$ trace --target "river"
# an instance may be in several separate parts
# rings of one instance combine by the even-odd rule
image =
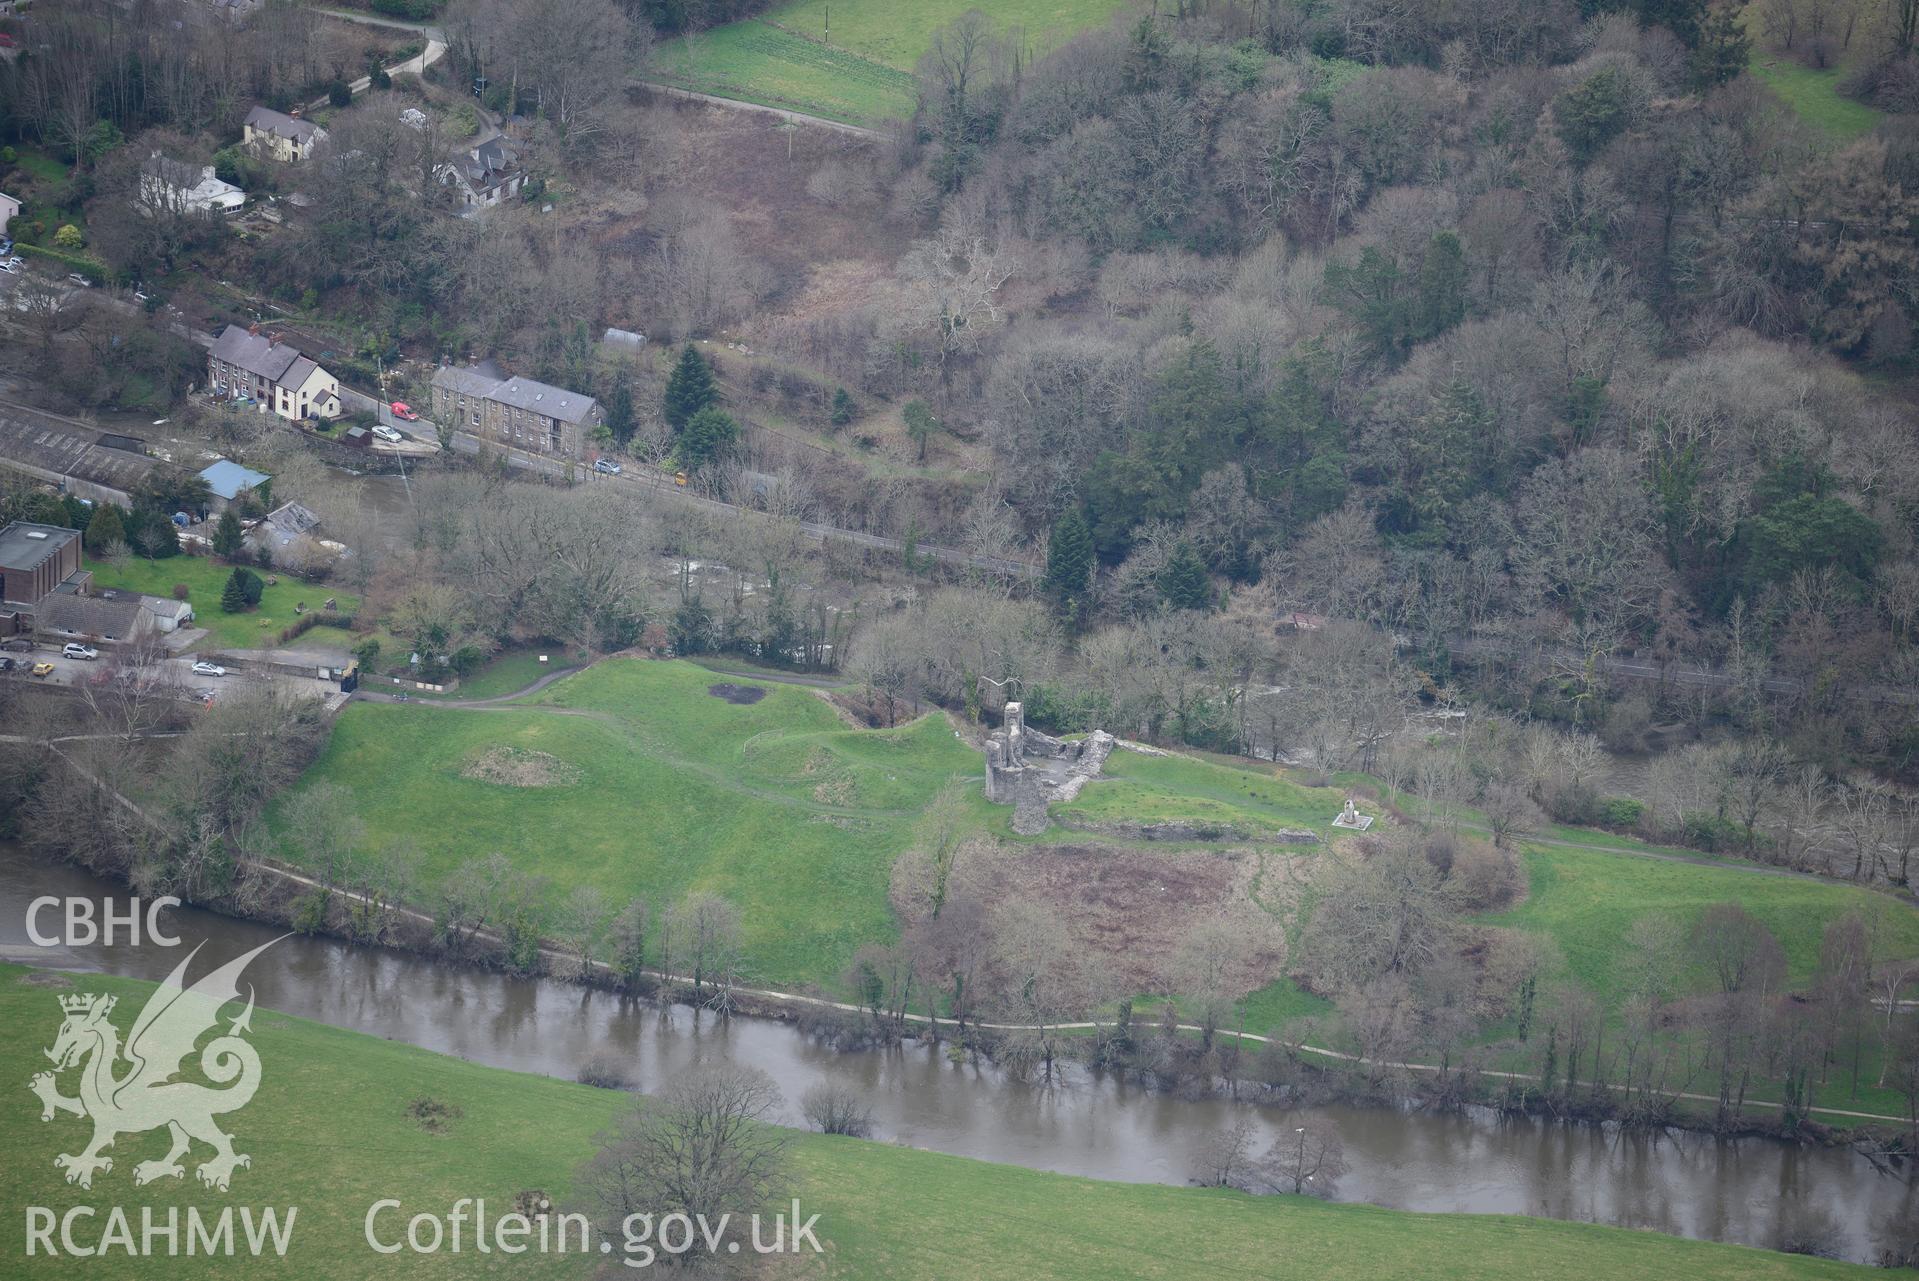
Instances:
[[[263,1007],[494,1066],[570,1079],[595,1055],[616,1055],[647,1090],[694,1064],[730,1061],[766,1070],[782,1089],[788,1121],[798,1125],[797,1099],[815,1082],[834,1080],[856,1087],[872,1106],[879,1139],[976,1158],[1111,1180],[1183,1184],[1199,1144],[1243,1113],[1252,1115],[1263,1132],[1259,1146],[1300,1120],[1275,1108],[1183,1099],[1073,1068],[1062,1086],[1042,1087],[1009,1079],[989,1065],[950,1062],[942,1046],[842,1053],[821,1047],[784,1022],[740,1016],[725,1022],[682,1006],[664,1009],[568,984],[524,980],[332,940],[294,937],[265,952],[247,971]],[[1311,1121],[1338,1129],[1351,1171],[1338,1184],[1338,1198],[1416,1211],[1526,1214],[1764,1246],[1774,1243],[1782,1222],[1814,1227],[1833,1249],[1856,1262],[1875,1260],[1895,1225],[1919,1215],[1919,1186],[1847,1150],[1808,1148],[1762,1138],[1726,1140],[1691,1133],[1648,1133],[1500,1115],[1484,1108],[1446,1114],[1334,1106],[1310,1110]],[[162,980],[186,953],[154,944],[35,949],[26,935],[24,906],[38,895],[126,899],[126,890],[72,868],[44,865],[0,844],[0,956],[53,968]],[[188,944],[208,941],[194,974],[274,937],[271,928],[192,909],[170,912],[168,929]]]

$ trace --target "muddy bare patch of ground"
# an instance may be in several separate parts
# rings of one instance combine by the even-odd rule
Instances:
[[[1188,851],[1141,850],[1091,845],[1010,847],[991,862],[992,901],[1019,899],[1041,903],[1060,914],[1075,948],[1102,959],[1127,991],[1167,991],[1175,987],[1174,971],[1182,944],[1204,923],[1223,922],[1245,937],[1235,984],[1248,992],[1282,976],[1286,953],[1283,923],[1273,912],[1289,908],[1296,880],[1273,865],[1292,861],[1290,856],[1241,849]],[[1258,881],[1261,901],[1274,911],[1264,910],[1251,896]]]
[[[558,787],[576,784],[580,778],[580,771],[569,763],[547,753],[505,745],[490,747],[471,759],[461,771],[463,777],[497,785],[526,788]]]
[[[708,694],[735,705],[750,705],[762,701],[767,691],[763,686],[745,686],[728,683],[719,683],[709,687]]]

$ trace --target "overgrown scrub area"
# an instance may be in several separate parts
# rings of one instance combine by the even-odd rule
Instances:
[[[784,1149],[767,1201],[782,1205],[796,1194],[820,1219],[826,1276],[1031,1277],[1037,1258],[1057,1278],[1175,1278],[1201,1267],[1230,1271],[1275,1251],[1329,1277],[1369,1276],[1382,1269],[1504,1281],[1581,1268],[1611,1275],[1690,1275],[1706,1281],[1830,1281],[1871,1275],[1855,1265],[1538,1218],[1409,1214],[1297,1197],[1255,1197],[1229,1191],[1094,1182],[843,1137],[772,1130]],[[382,1193],[413,1207],[449,1207],[460,1197],[483,1195],[504,1213],[526,1189],[543,1189],[562,1211],[591,1213],[585,1168],[614,1124],[635,1115],[632,1095],[504,1071],[261,1010],[250,1037],[267,1065],[257,1098],[231,1125],[254,1165],[240,1172],[251,1205],[300,1206],[293,1247],[284,1261],[160,1255],[141,1264],[153,1278],[292,1276],[340,1278],[364,1275],[365,1153],[372,1145],[387,1156]],[[0,1050],[7,1071],[23,1080],[45,1065],[39,1051],[60,1023],[56,997],[82,991],[115,995],[122,1011],[139,1007],[155,989],[152,984],[94,976],[68,978],[0,966],[0,1018],[23,1031]],[[20,1088],[0,1096],[0,1123],[16,1142],[0,1174],[0,1193],[13,1203],[67,1209],[90,1195],[65,1183],[52,1157],[71,1146],[74,1120],[43,1126],[35,1096]],[[164,1180],[116,1191],[137,1223],[140,1207],[181,1209],[201,1200],[191,1180]],[[588,1277],[603,1260],[596,1252],[522,1256],[515,1273],[559,1278]],[[473,1253],[408,1256],[411,1276],[469,1276]],[[1139,1241],[1191,1237],[1175,1258],[1139,1248]],[[61,1260],[35,1260],[36,1274],[80,1276],[81,1268]],[[956,1194],[977,1214],[949,1238]],[[444,1128],[430,1131],[411,1113],[428,1103]],[[353,1135],[338,1132],[342,1115],[357,1118]],[[123,1138],[122,1145],[157,1141],[150,1135]],[[10,1225],[8,1249],[25,1249]],[[1054,1207],[1036,1221],[1035,1204]]]

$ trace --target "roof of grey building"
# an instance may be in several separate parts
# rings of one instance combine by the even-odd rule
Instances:
[[[596,404],[594,398],[529,379],[514,377],[496,386],[489,398],[504,404],[577,424],[588,416]]]
[[[252,333],[248,328],[230,323],[219,335],[210,349],[211,357],[276,383],[286,382],[289,369],[302,359],[302,354],[296,346],[284,341],[275,342],[269,335]]]
[[[51,476],[81,480],[129,494],[152,470],[156,463],[145,455],[105,445],[106,434],[78,423],[36,410],[0,404],[0,465],[10,461]]]
[[[220,498],[230,500],[245,490],[254,488],[271,480],[270,476],[223,458],[203,469],[199,475],[208,482],[210,490]]]
[[[290,502],[268,514],[267,521],[287,534],[305,534],[318,527],[321,522],[317,515],[297,502]]]
[[[488,397],[501,380],[476,368],[447,366],[437,370],[432,380],[432,386],[457,394]]]
[[[288,369],[282,379],[283,384],[292,389],[297,389],[305,384],[308,379],[320,367],[311,358],[301,355]]]
[[[36,611],[36,626],[43,629],[100,637],[128,638],[133,635],[144,609],[140,593],[118,593],[114,597],[65,595],[56,594],[42,601]]]
[[[138,598],[141,607],[161,618],[180,618],[193,611],[190,602],[143,594]]]
[[[204,171],[202,167],[175,160],[155,150],[142,165],[142,172],[180,190],[190,191],[202,181]]]
[[[17,572],[30,572],[38,568],[62,548],[80,536],[78,531],[63,527],[16,521],[0,530],[0,568]]]
[[[437,371],[432,381],[434,386],[453,393],[477,397],[575,424],[582,422],[592,413],[598,402],[592,397],[523,377],[502,378],[490,376],[480,367],[461,368],[448,366]]]
[[[324,131],[311,121],[293,116],[262,106],[257,105],[249,111],[244,123],[258,131],[268,132],[298,143],[305,143],[323,135]]]

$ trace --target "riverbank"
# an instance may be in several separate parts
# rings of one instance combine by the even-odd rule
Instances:
[[[1216,1026],[1210,1033],[1222,1047],[1238,1047],[1237,1069],[1229,1079],[1216,1078],[1223,1060],[1200,1053],[1197,1043],[1207,1031],[1196,1024],[1152,1022],[1132,1016],[1062,1022],[1044,1028],[977,1017],[965,1020],[905,1010],[882,1017],[858,1005],[814,993],[706,981],[649,967],[627,984],[605,962],[580,963],[549,940],[541,940],[538,967],[526,977],[790,1023],[836,1051],[867,1049],[918,1040],[997,1063],[1010,1039],[1047,1032],[1060,1062],[1095,1067],[1135,1080],[1142,1088],[1193,1096],[1334,1100],[1361,1107],[1392,1107],[1407,1103],[1455,1108],[1472,1102],[1505,1113],[1597,1126],[1612,1124],[1619,1118],[1606,1101],[1614,1086],[1575,1102],[1539,1091],[1537,1075],[1521,1071],[1397,1060],[1381,1061],[1296,1039]],[[1642,1097],[1637,1129],[1678,1129],[1720,1137],[1748,1135],[1829,1146],[1905,1144],[1909,1117],[1814,1104],[1807,1119],[1788,1125],[1781,1103],[1754,1096],[1742,1104],[1758,1113],[1727,1129],[1712,1120],[1716,1096],[1682,1089],[1666,1091],[1664,1106],[1648,1111]],[[335,889],[325,919],[305,918],[302,932],[324,934],[345,944],[395,948],[439,964],[511,973],[508,941],[484,927],[468,935],[457,956],[441,946],[432,917],[404,905],[380,904],[356,892]],[[273,890],[205,905],[239,919],[286,925],[302,917],[301,902],[322,889],[320,882],[291,867],[256,861],[248,874],[273,881]],[[386,913],[387,926],[375,940],[356,936],[351,923],[368,908]],[[1356,1074],[1376,1069],[1404,1077],[1413,1088],[1395,1097]],[[1146,1066],[1157,1049],[1165,1069]]]
[[[1773,1281],[1865,1277],[1861,1267],[1652,1234],[1511,1216],[1423,1215],[1298,1199],[1072,1178],[875,1143],[793,1133],[791,1190],[820,1221],[825,1274],[836,1277],[1174,1278],[1200,1275],[1320,1278],[1407,1276],[1513,1281],[1554,1274]],[[298,1225],[286,1260],[156,1258],[140,1264],[143,1281],[293,1276],[321,1278],[377,1276],[388,1261],[370,1253],[361,1234],[366,1208],[381,1197],[440,1214],[465,1195],[507,1207],[521,1190],[540,1189],[567,1205],[574,1168],[594,1151],[593,1138],[631,1099],[618,1092],[500,1071],[263,1009],[252,1020],[263,1073],[257,1097],[226,1121],[252,1165],[236,1173],[230,1200],[251,1205],[299,1206]],[[0,1131],[9,1135],[10,1159],[0,1166],[0,1196],[11,1206],[103,1204],[183,1210],[204,1200],[190,1179],[132,1187],[131,1166],[165,1145],[153,1134],[122,1138],[116,1166],[86,1192],[64,1183],[51,1158],[81,1143],[73,1117],[42,1125],[34,1096],[18,1088],[0,1093]],[[59,1027],[57,997],[75,989],[118,996],[117,1023],[127,1027],[152,985],[95,975],[29,977],[20,966],[0,966],[0,1021],[25,1033],[0,1046],[0,1072],[22,1082],[44,1063],[39,1052]],[[513,1276],[586,1277],[599,1260],[570,1255],[515,1260]],[[445,1254],[406,1257],[408,1277],[473,1276],[474,1257]],[[16,1274],[33,1278],[93,1275],[99,1261],[36,1259]],[[459,1110],[438,1129],[423,1128],[410,1113],[422,1097]],[[0,1257],[22,1258],[22,1218],[10,1213],[0,1234]]]
[[[729,1062],[768,1071],[786,1095],[785,1124],[801,1123],[795,1101],[818,1084],[850,1089],[872,1105],[877,1139],[993,1162],[1106,1180],[1185,1184],[1211,1139],[1234,1125],[1252,1125],[1256,1148],[1304,1123],[1341,1134],[1351,1169],[1336,1189],[1337,1199],[1417,1212],[1544,1215],[1766,1247],[1810,1221],[1838,1258],[1873,1261],[1895,1240],[1894,1226],[1919,1212],[1919,1190],[1852,1151],[1648,1127],[1602,1126],[1467,1107],[1444,1110],[1262,1102],[1275,1096],[1248,1088],[1236,1099],[1143,1088],[1129,1075],[1063,1063],[1050,1085],[925,1038],[871,1049],[838,1051],[801,1022],[747,1017],[724,1020],[691,1007],[640,1001],[596,988],[429,960],[407,952],[294,935],[278,941],[247,971],[262,1006],[478,1063],[572,1081],[586,1064],[613,1060],[638,1090],[651,1093],[692,1063]],[[148,980],[166,977],[181,951],[153,944],[33,948],[20,921],[0,913],[0,956],[34,964]],[[0,901],[124,897],[124,889],[69,867],[39,863],[0,847]],[[282,930],[184,907],[168,913],[169,928],[190,946],[204,941],[213,964],[279,937]]]

